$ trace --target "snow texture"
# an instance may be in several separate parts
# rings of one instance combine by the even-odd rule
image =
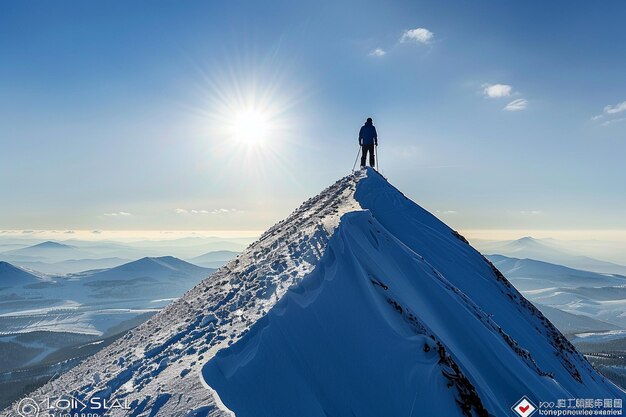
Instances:
[[[72,370],[31,394],[32,398],[70,394],[86,400],[93,396],[129,401],[131,410],[112,410],[111,415],[148,416],[299,416],[508,416],[511,407],[523,394],[538,401],[553,401],[560,398],[623,398],[625,393],[597,373],[549,321],[513,287],[491,263],[469,245],[464,238],[397,191],[375,171],[369,169],[344,178],[305,203],[283,222],[278,223],[236,258],[138,328]]]

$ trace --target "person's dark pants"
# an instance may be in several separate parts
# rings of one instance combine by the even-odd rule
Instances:
[[[368,152],[369,154],[369,162],[371,167],[375,167],[375,157],[374,153],[375,147],[374,143],[369,145],[362,145],[362,147],[361,167],[364,167],[366,163],[366,156]]]

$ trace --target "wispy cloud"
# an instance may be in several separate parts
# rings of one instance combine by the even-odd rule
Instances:
[[[94,234],[100,234],[103,232],[100,230],[92,230],[91,233]]]
[[[434,33],[425,28],[418,28],[407,30],[403,33],[399,41],[403,43],[412,42],[417,43],[426,44],[430,43],[434,37]]]
[[[608,126],[612,124],[622,122],[626,119],[625,117],[620,117],[622,118],[614,118],[616,119],[607,120],[600,124],[603,126]]]
[[[507,84],[483,84],[482,88],[483,93],[486,97],[493,98],[498,98],[507,97],[511,95],[512,91],[512,86]]]
[[[178,214],[185,215],[207,215],[212,214],[210,215],[225,214],[234,214],[243,213],[243,211],[238,209],[230,208],[231,209],[225,208],[220,208],[211,210],[203,209],[190,209],[178,208],[174,211]]]
[[[525,215],[537,215],[542,214],[542,211],[540,210],[524,210],[520,211],[520,214]]]
[[[458,212],[454,210],[436,210],[436,213],[441,214],[455,214]]]
[[[120,211],[118,212],[104,213],[104,216],[112,217],[125,216],[131,216],[132,214],[128,212]]]
[[[508,111],[520,111],[526,109],[528,105],[528,101],[525,99],[517,99],[512,101],[505,106],[503,110]]]
[[[626,118],[622,117],[617,117],[618,114],[626,111],[626,101],[624,101],[613,105],[608,105],[603,108],[603,113],[592,117],[591,120],[596,121],[604,119],[608,119],[601,123],[602,126],[607,126],[616,123],[620,122],[626,119]]]
[[[613,105],[608,105],[604,107],[604,113],[609,114],[614,114],[626,111],[626,101]]]
[[[215,214],[234,213],[243,213],[243,211],[242,210],[234,209],[225,209],[221,208],[223,209],[212,210],[211,214]]]
[[[386,51],[380,48],[376,48],[369,53],[369,56],[381,57],[385,55],[386,55]]]

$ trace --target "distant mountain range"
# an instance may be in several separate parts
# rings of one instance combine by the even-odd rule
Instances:
[[[226,250],[221,250],[219,251],[212,251],[196,257],[189,259],[189,261],[197,265],[205,266],[206,267],[219,268],[239,254],[239,252],[232,251]]]
[[[0,260],[22,267],[35,270],[51,275],[64,275],[94,269],[112,268],[143,257],[175,256],[179,258],[187,259],[198,265],[211,268],[219,268],[239,253],[246,245],[246,239],[225,240],[205,238],[186,238],[182,239],[159,241],[143,241],[128,243],[124,243],[109,241],[89,242],[77,240],[73,240],[62,242],[47,241],[28,246],[11,243],[0,245]]]
[[[488,254],[497,254],[522,259],[526,258],[543,261],[578,269],[603,273],[619,274],[626,275],[626,266],[593,258],[579,254],[563,248],[556,242],[552,239],[537,239],[530,237],[524,237],[520,239],[511,241],[487,242],[477,242],[476,245],[481,252]]]
[[[93,255],[76,247],[51,241],[47,241],[35,245],[24,248],[16,249],[4,252],[0,254],[3,258],[7,258],[15,260],[30,261],[52,261],[57,262],[72,259],[79,259],[89,257]]]
[[[103,270],[89,271],[76,274],[69,274],[68,278],[73,279],[80,278],[81,282],[86,283],[91,283],[97,281],[127,281],[140,278],[147,278],[153,281],[173,283],[178,283],[190,279],[194,280],[198,276],[208,276],[213,270],[195,265],[171,256],[164,257],[147,257],[112,268]]]
[[[10,333],[36,331],[61,331],[92,334],[102,334],[123,321],[148,311],[156,311],[186,291],[202,279],[210,275],[214,269],[197,266],[174,257],[147,257],[112,268],[87,271],[60,277],[42,278],[31,272],[4,262],[0,263],[0,330]]]
[[[615,274],[600,273],[572,268],[543,261],[539,261],[534,259],[522,259],[499,255],[488,255],[487,257],[509,278],[513,280],[517,288],[523,291],[547,288],[556,286],[565,287],[574,287],[589,286],[593,287],[608,286],[626,285],[626,277],[621,275]]]
[[[90,270],[112,268],[131,261],[129,259],[115,258],[97,258],[95,259],[71,259],[63,261],[55,262],[29,261],[17,260],[12,262],[16,265],[30,270],[34,270],[45,274],[54,276],[67,274]]]
[[[489,255],[488,257],[494,264],[523,294],[527,298],[537,305],[559,329],[572,333],[603,330],[626,329],[626,318],[623,314],[626,309],[626,277],[615,274],[605,274],[580,270],[536,260],[512,258],[500,255]],[[588,320],[593,319],[593,323]]]
[[[0,253],[0,259],[11,263],[18,266],[38,271],[45,274],[58,275],[63,275],[68,273],[100,268],[108,268],[120,265],[130,260],[119,258],[101,257],[96,254],[84,249],[71,245],[51,241],[47,241],[27,247],[7,251]]]

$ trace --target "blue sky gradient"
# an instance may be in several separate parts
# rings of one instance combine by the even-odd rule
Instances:
[[[357,150],[356,135],[365,118],[371,115],[380,134],[380,161],[383,172],[402,191],[457,229],[626,230],[626,190],[623,163],[626,147],[626,102],[625,3],[621,1],[520,2],[516,1],[326,1],[310,2],[200,1],[18,2],[1,0],[0,5],[0,229],[83,229],[262,230],[284,217],[301,202],[350,171]],[[266,108],[274,127],[260,147],[232,147],[220,124],[247,101]],[[426,28],[431,38],[402,37],[406,30]],[[488,97],[486,87],[499,84],[511,87],[498,90],[503,97]],[[506,111],[505,106],[517,100],[518,111]]]

